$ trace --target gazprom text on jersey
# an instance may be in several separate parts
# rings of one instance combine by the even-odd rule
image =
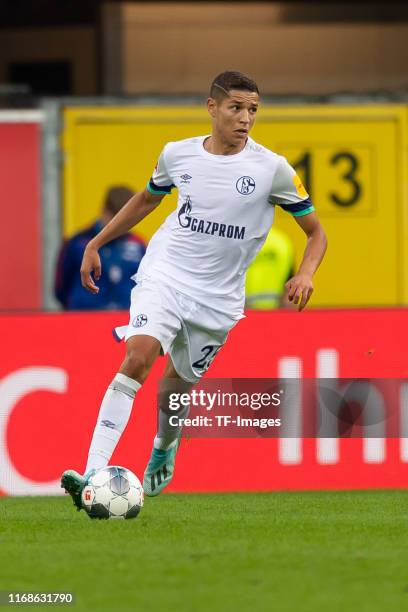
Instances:
[[[193,217],[185,216],[185,224],[181,225],[195,232],[210,235],[235,239],[243,240],[245,236],[245,226],[228,225],[221,223],[202,220]]]

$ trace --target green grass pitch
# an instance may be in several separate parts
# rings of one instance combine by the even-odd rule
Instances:
[[[91,521],[84,512],[76,513],[69,498],[0,498],[0,590],[38,592],[73,591],[77,602],[70,609],[94,611],[106,610],[177,611],[240,611],[315,612],[324,611],[371,612],[408,610],[408,492],[396,491],[326,492],[202,495],[167,495],[147,500],[138,519],[127,521]]]

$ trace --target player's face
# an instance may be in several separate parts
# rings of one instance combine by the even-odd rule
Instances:
[[[209,102],[209,110],[213,120],[213,126],[215,130],[221,137],[224,141],[233,146],[238,146],[246,140],[254,122],[259,103],[259,97],[257,93],[247,91],[231,90],[228,96],[222,98],[218,101]]]

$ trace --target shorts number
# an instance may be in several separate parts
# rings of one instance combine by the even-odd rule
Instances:
[[[200,350],[203,355],[201,358],[192,364],[192,367],[199,370],[207,370],[211,364],[219,350],[221,349],[221,346],[207,345]]]

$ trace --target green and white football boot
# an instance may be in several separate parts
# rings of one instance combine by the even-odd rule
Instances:
[[[144,473],[143,486],[145,495],[152,497],[153,496],[157,496],[171,481],[174,475],[175,459],[180,442],[180,439],[175,446],[167,450],[162,450],[153,448],[149,462]]]
[[[65,488],[66,492],[70,494],[77,509],[79,511],[83,508],[81,496],[83,489],[87,483],[89,479],[97,470],[90,470],[83,476],[77,472],[73,470],[67,470],[62,474],[61,481],[61,488]]]

